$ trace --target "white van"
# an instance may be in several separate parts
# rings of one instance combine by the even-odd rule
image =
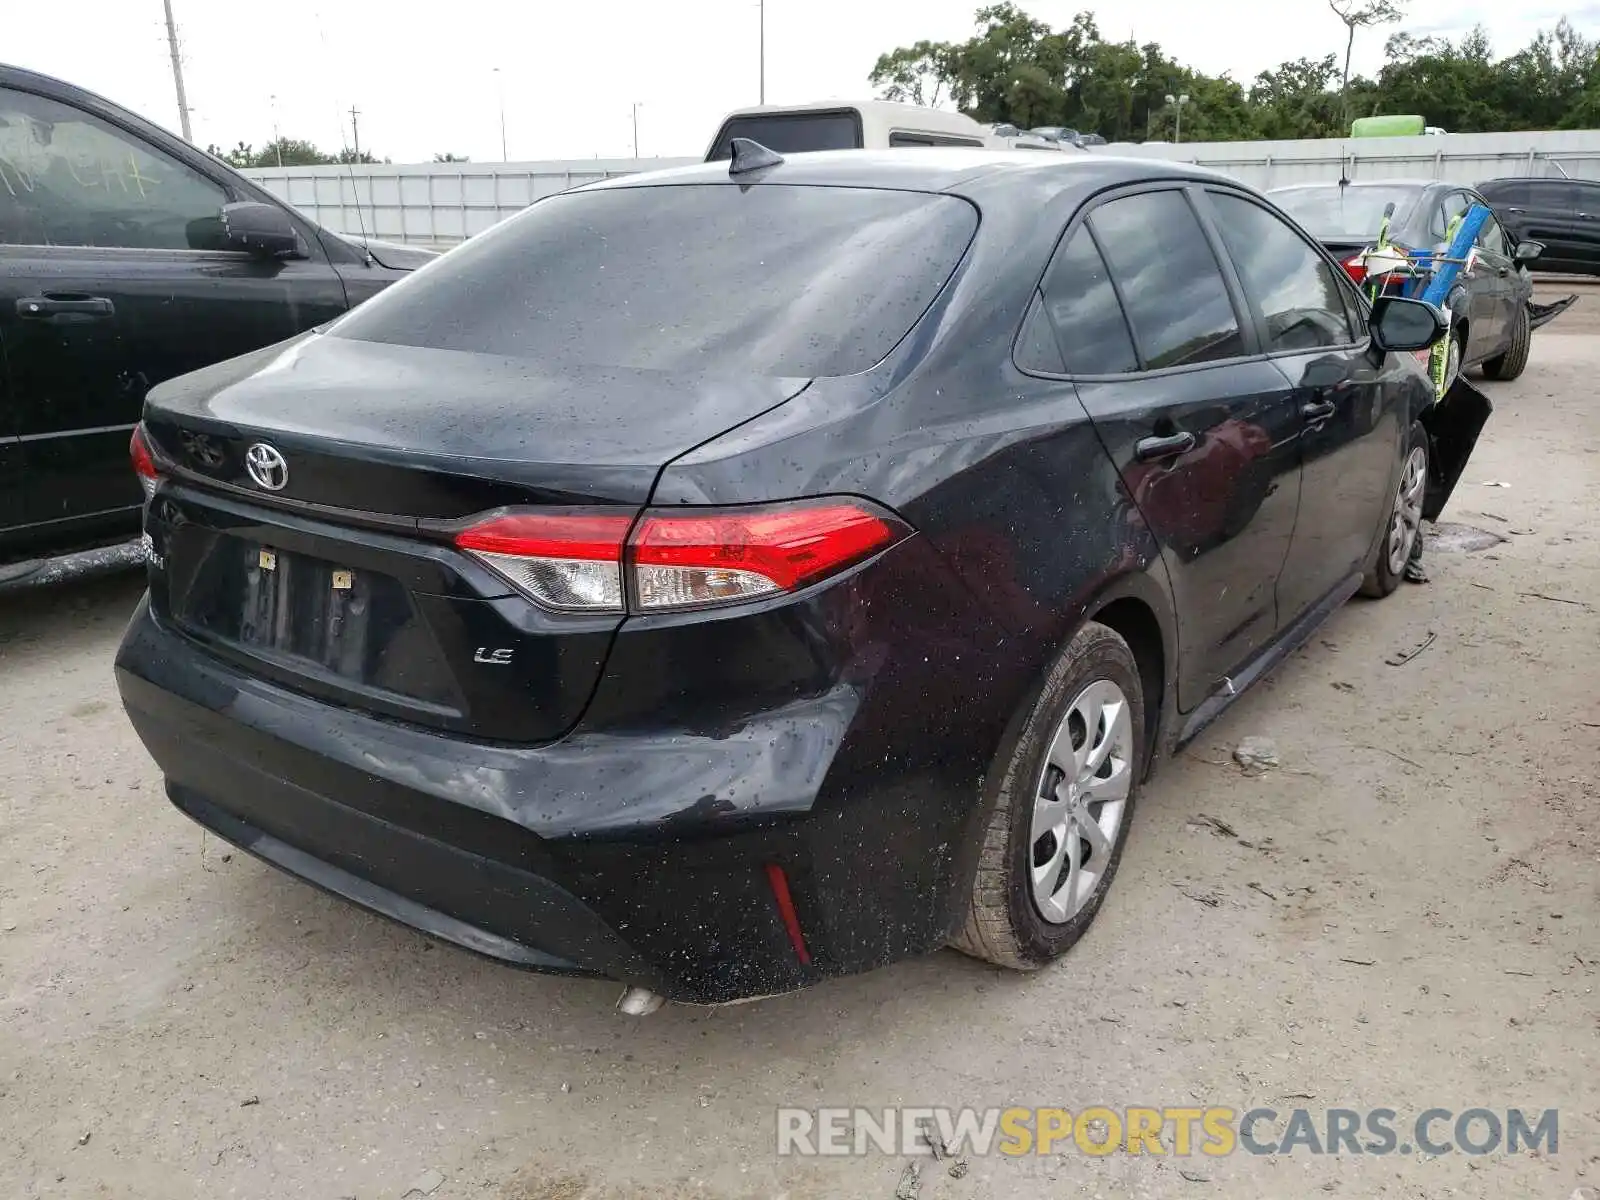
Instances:
[[[858,102],[828,101],[797,105],[766,105],[735,110],[724,119],[706,154],[705,162],[730,159],[733,138],[748,138],[780,154],[823,150],[902,147],[961,146],[997,149],[1018,148],[1061,151],[1065,148],[1035,135],[1000,137],[991,129],[960,113],[895,102],[875,100]]]

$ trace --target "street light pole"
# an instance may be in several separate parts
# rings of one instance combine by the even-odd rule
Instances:
[[[1186,94],[1181,94],[1175,97],[1169,93],[1166,97],[1167,103],[1175,107],[1175,123],[1174,144],[1181,144],[1181,120],[1183,107],[1190,102],[1190,96]]]
[[[638,112],[643,102],[633,102],[632,107],[633,141],[633,156],[636,160],[640,157],[639,148],[638,119]]]
[[[764,17],[765,9],[764,0],[758,0],[759,26],[759,84],[758,103],[765,105],[765,24]]]

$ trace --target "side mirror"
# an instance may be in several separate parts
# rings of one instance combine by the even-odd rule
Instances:
[[[1382,351],[1418,351],[1428,349],[1447,333],[1448,325],[1443,314],[1436,306],[1420,300],[1382,295],[1374,302],[1369,320],[1369,329],[1375,346]]]
[[[1536,261],[1543,253],[1545,249],[1544,244],[1526,240],[1518,243],[1515,248],[1514,255],[1514,261],[1519,265],[1525,265]]]
[[[271,259],[301,256],[300,238],[288,214],[276,205],[259,202],[238,202],[225,205],[221,211],[221,222],[228,249],[247,252],[258,257]]]

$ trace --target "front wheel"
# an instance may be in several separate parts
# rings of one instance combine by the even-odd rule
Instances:
[[[1484,371],[1488,378],[1498,381],[1509,381],[1518,378],[1526,368],[1531,348],[1531,320],[1527,307],[1524,303],[1518,307],[1509,347],[1505,352],[1485,362]]]
[[[1386,517],[1383,535],[1374,558],[1363,580],[1361,591],[1366,597],[1383,598],[1394,592],[1402,580],[1407,561],[1420,531],[1429,470],[1429,437],[1420,422],[1413,422],[1410,430],[1406,454],[1399,481]]]
[[[1451,331],[1447,352],[1441,396],[1448,393],[1449,389],[1460,376],[1463,362],[1465,357],[1466,339],[1464,331],[1458,328]]]
[[[991,776],[994,790],[969,911],[953,945],[969,955],[1016,970],[1035,970],[1059,958],[1082,936],[1098,912],[1119,863],[1138,791],[1146,734],[1141,677],[1134,656],[1124,639],[1107,626],[1092,622],[1079,631],[1055,661],[1019,729],[1001,746]]]

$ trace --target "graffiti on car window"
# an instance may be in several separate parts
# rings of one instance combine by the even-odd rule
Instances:
[[[46,126],[30,120],[0,116],[0,187],[13,197],[20,197],[42,187],[45,191],[63,195],[74,191],[109,195],[136,202],[153,200],[161,182],[155,161],[93,128],[78,124]]]

